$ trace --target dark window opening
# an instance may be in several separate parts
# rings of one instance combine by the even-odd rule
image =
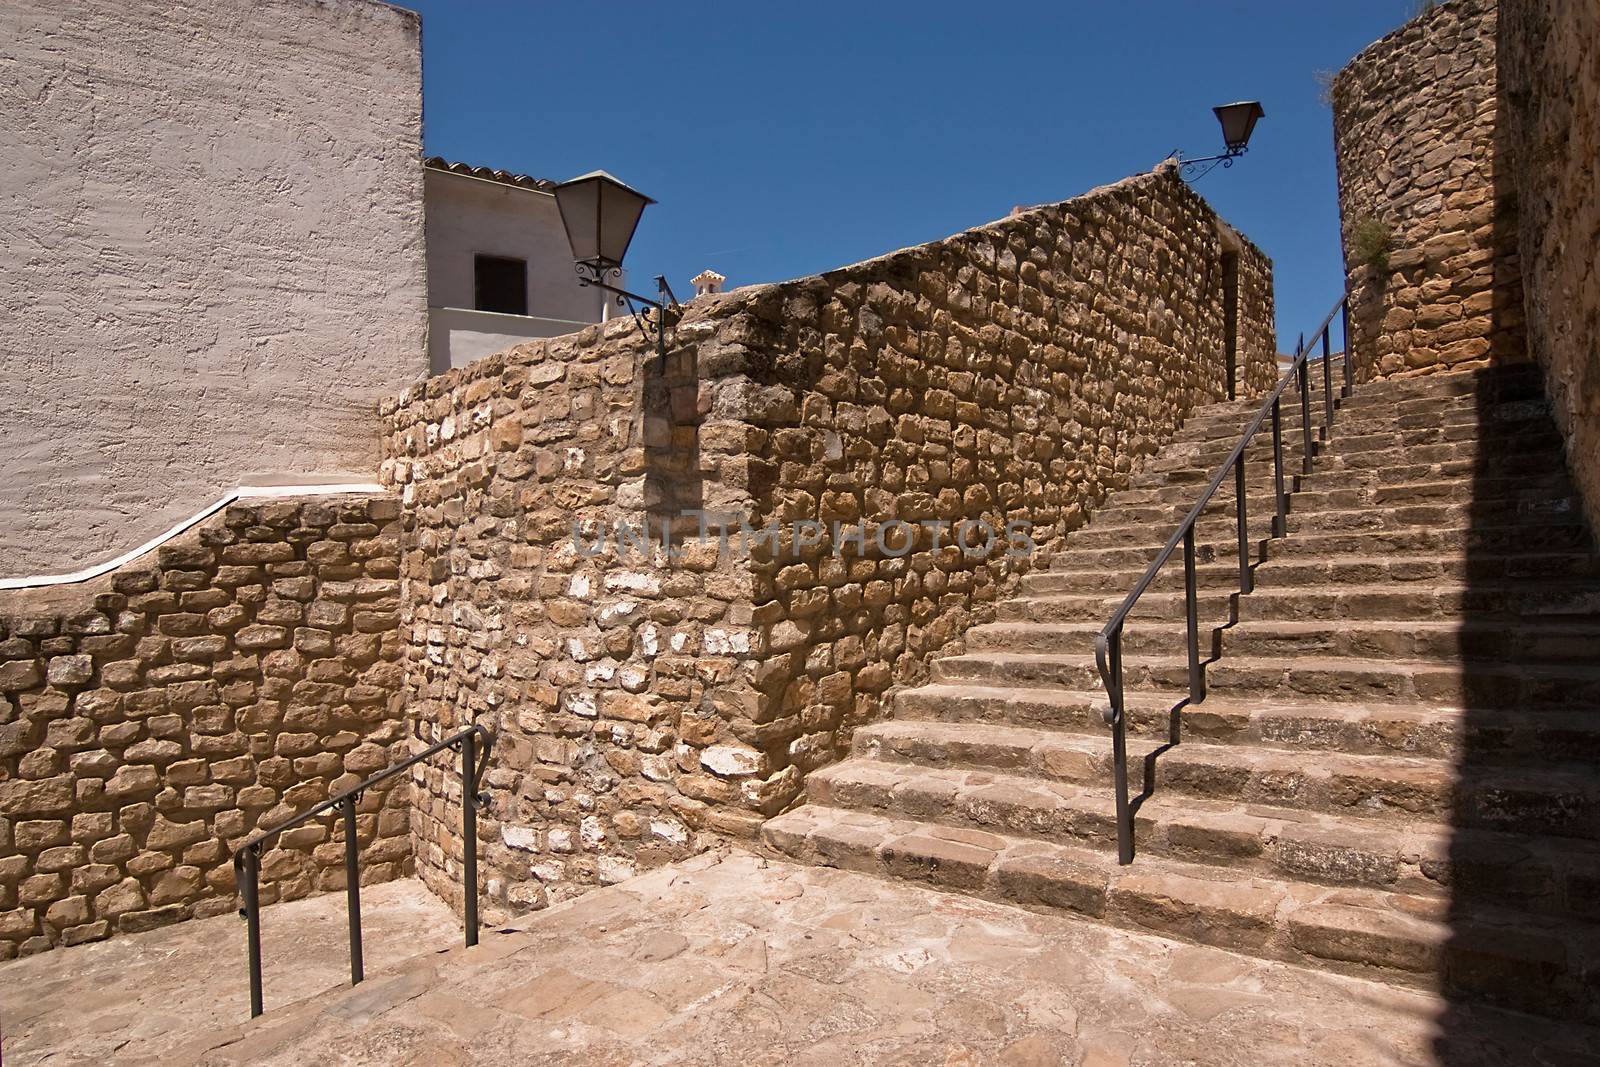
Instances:
[[[483,311],[520,315],[528,315],[526,259],[484,255],[475,255],[475,309]]]
[[[1224,310],[1225,354],[1228,399],[1236,399],[1239,373],[1238,364],[1239,253],[1225,251],[1222,256]]]

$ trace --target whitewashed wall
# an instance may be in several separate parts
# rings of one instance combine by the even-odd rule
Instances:
[[[8,0],[0,8],[0,307],[6,326],[0,349],[0,576],[69,570],[134,546],[242,482],[372,480],[378,459],[377,399],[426,373],[419,20],[413,13],[367,0]]]

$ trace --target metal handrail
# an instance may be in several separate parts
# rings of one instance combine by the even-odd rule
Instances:
[[[1096,665],[1109,700],[1103,715],[1113,734],[1113,781],[1115,790],[1119,864],[1131,863],[1134,855],[1132,810],[1128,794],[1125,699],[1123,688],[1121,637],[1129,614],[1179,546],[1183,545],[1190,703],[1200,703],[1205,697],[1203,673],[1199,659],[1195,546],[1195,525],[1231,469],[1235,473],[1236,517],[1241,595],[1252,592],[1254,584],[1249,548],[1245,452],[1269,414],[1272,419],[1275,509],[1271,537],[1285,536],[1289,491],[1285,490],[1282,438],[1281,398],[1292,379],[1298,379],[1303,441],[1303,474],[1311,474],[1314,454],[1311,425],[1308,367],[1309,348],[1301,334],[1293,362],[1244,431],[1199,498],[1095,640]],[[1330,336],[1333,319],[1339,315],[1345,345],[1341,398],[1350,396],[1354,387],[1348,325],[1348,297],[1341,297],[1311,337],[1321,339],[1325,420],[1319,434],[1325,442],[1331,432],[1335,409],[1330,362]],[[1171,743],[1180,741],[1177,716],[1173,717]]]
[[[383,770],[290,819],[256,833],[235,850],[232,859],[243,903],[240,913],[247,920],[247,944],[252,1019],[263,1013],[260,931],[259,876],[263,846],[272,838],[339,807],[345,823],[345,863],[351,985],[359,984],[364,977],[361,931],[356,805],[362,793],[445,750],[459,748],[462,755],[464,912],[465,944],[470,947],[478,943],[477,855],[476,813],[488,805],[488,795],[478,790],[494,740],[487,728],[476,723]]]

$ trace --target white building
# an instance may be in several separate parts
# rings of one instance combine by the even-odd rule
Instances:
[[[604,292],[579,285],[569,244],[552,191],[555,182],[432,157],[423,161],[430,366],[436,374],[529,339],[570,333],[603,318]]]

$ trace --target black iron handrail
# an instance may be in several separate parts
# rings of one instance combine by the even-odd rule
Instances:
[[[1181,543],[1183,547],[1189,678],[1189,703],[1199,703],[1206,696],[1199,654],[1195,537],[1195,525],[1231,469],[1235,473],[1236,517],[1241,595],[1253,591],[1247,517],[1245,452],[1269,413],[1272,421],[1275,507],[1271,537],[1285,536],[1289,493],[1285,488],[1282,437],[1281,398],[1292,379],[1298,379],[1303,443],[1303,474],[1311,474],[1314,453],[1311,424],[1308,349],[1302,334],[1293,361],[1196,502],[1095,640],[1096,664],[1109,701],[1103,716],[1112,730],[1113,759],[1119,862],[1125,865],[1133,861],[1133,814],[1128,793],[1125,697],[1123,690],[1121,639],[1127,617]],[[1330,361],[1330,334],[1334,318],[1339,315],[1345,346],[1341,397],[1348,397],[1353,390],[1347,298],[1341,298],[1311,337],[1321,339],[1325,420],[1319,434],[1325,441],[1331,432],[1335,408]],[[1170,743],[1180,741],[1177,716],[1173,718]]]
[[[464,913],[465,943],[469,947],[478,943],[476,813],[488,805],[488,795],[478,790],[494,739],[485,727],[475,723],[282,823],[259,831],[233,853],[235,876],[244,903],[240,911],[247,921],[247,943],[252,1019],[263,1013],[260,930],[259,875],[263,846],[272,838],[339,807],[345,823],[345,860],[351,985],[360,983],[364,977],[361,931],[356,805],[362,793],[445,750],[459,748],[462,756]]]

